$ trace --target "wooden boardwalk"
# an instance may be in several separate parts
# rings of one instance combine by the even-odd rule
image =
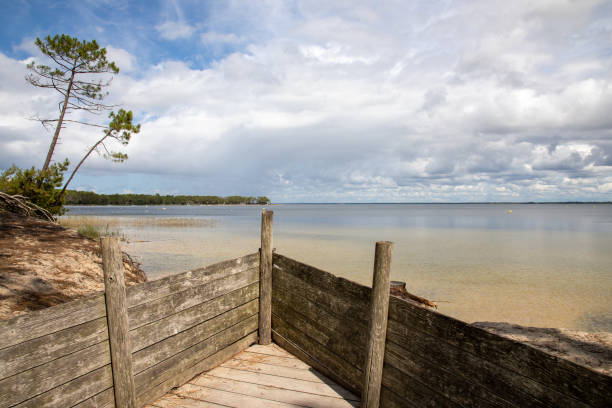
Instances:
[[[194,378],[184,385],[151,404],[146,408],[205,407],[262,407],[271,408],[292,407],[351,408],[360,406],[359,398],[278,346],[272,344],[267,346],[254,345],[217,367]]]

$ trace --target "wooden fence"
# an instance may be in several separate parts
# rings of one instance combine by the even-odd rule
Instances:
[[[468,407],[612,407],[612,378],[520,343],[491,333],[402,299],[391,296],[389,304],[380,407],[422,407],[427,406]],[[369,325],[371,289],[278,254],[274,254],[273,273],[272,332],[274,341],[357,394],[362,393]]]
[[[612,407],[612,378],[514,341],[493,334],[399,298],[389,296],[391,243],[377,243],[372,289],[272,252],[272,212],[264,212],[262,219],[262,243],[260,252],[124,289],[117,248],[102,241],[106,292],[0,322],[0,407],[128,407],[145,405],[204,371],[209,370],[259,340],[264,345],[271,340],[362,397],[363,408],[439,406],[460,407]]]
[[[126,292],[130,350],[136,405],[141,406],[156,399],[174,387],[182,384],[200,372],[210,369],[257,341],[259,281],[259,254],[256,253],[200,269],[129,287]],[[0,407],[111,407],[115,405],[105,294],[97,294],[85,298],[0,322]]]

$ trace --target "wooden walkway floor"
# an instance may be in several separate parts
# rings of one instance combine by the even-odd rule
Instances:
[[[174,390],[157,401],[147,406],[159,408],[194,407],[238,407],[269,408],[292,407],[351,408],[360,406],[359,398],[284,350],[275,344],[267,346],[254,345],[217,367],[194,378],[184,385]]]

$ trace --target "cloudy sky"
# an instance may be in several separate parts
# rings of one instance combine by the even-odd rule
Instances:
[[[595,0],[427,1],[136,1],[116,0],[36,1],[16,0],[3,4],[0,30],[0,167],[42,165],[52,134],[31,118],[57,116],[58,94],[25,83],[26,64],[33,59],[45,62],[33,43],[36,37],[63,33],[87,40],[97,39],[122,71],[113,81],[107,101],[133,111],[142,128],[127,148],[130,159],[119,165],[91,156],[70,187],[104,193],[123,192],[175,194],[266,195],[276,202],[407,202],[612,200],[612,2]],[[69,127],[64,130],[54,159],[70,158],[74,164],[100,134],[100,129]],[[87,119],[104,123],[105,116]]]

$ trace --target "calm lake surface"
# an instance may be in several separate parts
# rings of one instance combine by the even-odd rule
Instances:
[[[375,241],[383,240],[394,241],[392,279],[406,281],[408,291],[438,302],[440,311],[468,322],[481,321],[506,321],[524,325],[598,331],[612,331],[612,204],[287,204],[267,206],[274,211],[274,247],[282,254],[366,285],[370,285]],[[144,223],[128,223],[118,228],[128,239],[123,248],[138,259],[151,279],[206,265],[257,251],[259,244],[261,206],[71,206],[68,214],[107,217],[179,217],[211,220],[210,226],[177,228],[148,226]]]

